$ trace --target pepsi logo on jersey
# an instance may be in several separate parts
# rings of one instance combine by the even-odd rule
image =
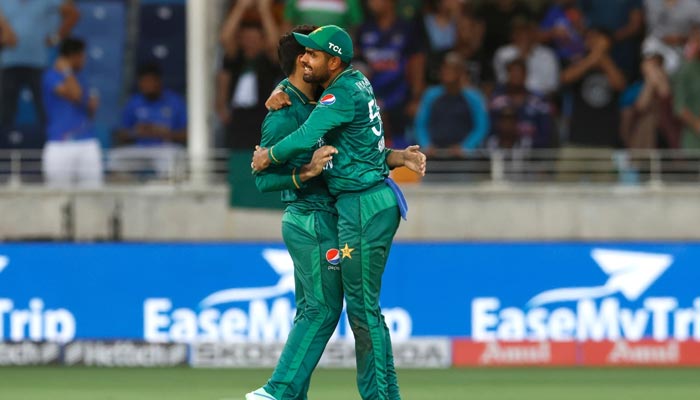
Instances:
[[[331,105],[335,103],[336,99],[336,97],[332,94],[329,94],[325,95],[321,98],[320,103],[323,105]]]

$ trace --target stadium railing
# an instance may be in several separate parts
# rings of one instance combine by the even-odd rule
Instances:
[[[591,150],[551,149],[533,150],[494,150],[480,149],[465,155],[454,156],[447,152],[438,152],[428,160],[427,173],[421,182],[451,182],[465,184],[533,184],[601,183],[639,185],[688,184],[700,182],[700,151],[682,150]],[[104,156],[106,185],[159,183],[172,186],[187,185],[190,177],[188,156],[173,165],[169,173],[159,177],[152,168],[144,167],[144,160],[135,159],[123,164],[119,173],[111,170],[107,151]],[[42,150],[2,149],[0,153],[0,189],[42,185]],[[229,149],[212,149],[206,163],[206,173],[209,185],[222,185],[227,183]]]

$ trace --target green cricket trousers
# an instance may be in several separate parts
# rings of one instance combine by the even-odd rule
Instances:
[[[319,361],[327,343],[336,328],[343,307],[343,293],[340,266],[340,259],[338,255],[337,216],[325,211],[314,211],[307,213],[297,213],[288,210],[284,213],[282,221],[282,236],[294,263],[295,293],[297,310],[293,326],[274,372],[264,389],[278,400],[306,400],[311,374]]]
[[[341,266],[348,318],[355,338],[355,350],[357,361],[357,383],[361,398],[365,400],[399,400],[400,397],[389,332],[380,309],[379,300],[383,273],[385,268],[393,238],[399,226],[400,214],[396,198],[392,190],[384,182],[363,192],[341,194],[337,199],[339,244],[342,258]]]

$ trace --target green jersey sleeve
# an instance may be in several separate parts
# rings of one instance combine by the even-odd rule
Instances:
[[[299,176],[299,168],[286,165],[271,166],[266,170],[255,173],[255,182],[258,189],[262,192],[266,192],[287,190],[302,189],[304,185]],[[268,113],[262,124],[262,132],[261,147],[267,147],[272,146],[297,128],[296,120],[289,113],[289,109],[282,109],[280,110]]]
[[[287,166],[274,166],[267,170],[259,172],[255,174],[255,182],[259,191],[264,192],[268,192],[288,190],[301,189],[305,187],[304,182],[301,181],[299,168]]]
[[[324,92],[316,107],[302,126],[273,146],[269,148],[269,155],[273,164],[281,164],[298,155],[313,148],[324,135],[335,128],[353,121],[355,114],[355,107],[353,98],[350,92],[344,87],[332,87]]]

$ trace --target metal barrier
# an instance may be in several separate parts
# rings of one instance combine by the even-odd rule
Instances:
[[[115,158],[108,150],[103,153],[104,178],[106,185],[153,183],[173,185],[180,185],[188,183],[190,176],[188,156],[184,148],[175,155],[165,168],[156,166],[156,161],[158,149],[153,149],[144,155],[134,154],[119,158],[119,165],[116,169]],[[44,184],[42,157],[43,150],[31,149],[1,149],[0,154],[0,187],[16,187],[32,185],[36,186]],[[210,152],[210,156],[206,163],[206,171],[209,183],[214,184],[225,182],[227,177],[229,151],[225,149],[215,149]],[[161,149],[167,151],[173,149]]]
[[[438,152],[429,159],[425,182],[493,183],[497,184],[560,183],[596,183],[642,185],[653,185],[700,182],[700,150],[627,150],[562,148],[535,150],[478,150],[465,155],[454,156],[446,152]],[[113,170],[109,152],[104,152],[105,184],[112,185],[142,183],[155,183],[173,185],[181,185],[189,182],[188,155],[184,151],[181,157],[169,167],[165,174],[157,174],[155,168],[149,166],[147,160],[137,157],[127,160],[120,160],[119,171]],[[43,184],[41,150],[0,150],[0,188]],[[211,150],[206,167],[207,181],[211,184],[225,184],[228,171],[229,150],[224,149]]]

